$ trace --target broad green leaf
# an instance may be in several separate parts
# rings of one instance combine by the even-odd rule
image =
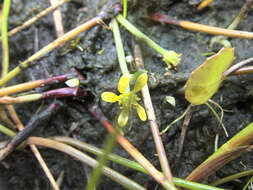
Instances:
[[[199,105],[204,103],[214,95],[218,89],[221,83],[221,82],[226,78],[222,75],[224,71],[226,71],[231,64],[234,59],[234,48],[223,48],[216,54],[206,59],[204,63],[194,70],[188,80],[185,87],[185,97],[191,104],[195,105]]]

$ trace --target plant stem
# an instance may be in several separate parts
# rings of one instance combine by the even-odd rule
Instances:
[[[136,37],[142,41],[146,42],[148,45],[163,56],[163,59],[169,67],[171,63],[172,64],[175,68],[180,61],[180,55],[173,51],[169,51],[163,48],[156,43],[152,40],[146,35],[139,30],[127,20],[121,15],[119,14],[116,18],[118,22],[122,25],[130,32]]]
[[[208,6],[208,5],[214,1],[215,0],[203,0],[199,5],[197,8],[199,10],[201,10]]]
[[[85,151],[87,151],[98,156],[103,154],[104,151],[103,150],[96,147],[83,142],[73,138],[67,137],[55,136],[57,137],[52,137],[51,139],[64,143],[68,144],[77,148],[79,148]],[[114,162],[122,165],[144,173],[147,173],[147,171],[141,166],[137,163],[131,160],[124,158],[112,153],[111,152],[108,156],[108,159]]]
[[[240,70],[241,70],[240,68],[245,65],[253,62],[253,57],[251,58],[249,58],[240,62],[236,64],[235,64],[228,69],[223,73],[223,77],[224,75],[225,77],[230,75],[231,74],[237,74],[241,72]],[[246,71],[247,71],[247,69],[243,69]]]
[[[10,142],[7,144],[5,148],[0,151],[0,161],[4,159],[7,156],[19,145],[27,138],[31,135],[31,134],[36,128],[36,127],[40,126],[40,124],[46,121],[50,116],[58,111],[60,104],[56,102],[56,103],[51,104],[49,107],[37,115],[30,119],[30,120],[26,126],[25,128],[12,138]]]
[[[167,190],[175,190],[175,187],[171,185],[171,183],[166,179],[164,175],[157,170],[138,150],[129,142],[126,138],[119,134],[117,137],[117,141],[141,166],[146,169],[151,176]],[[94,117],[100,121],[100,122],[106,129],[109,133],[115,133],[115,129],[114,128],[111,124],[105,117],[101,111],[93,106],[89,106],[89,108],[88,108],[91,114],[93,114]]]
[[[166,177],[173,186],[174,184],[173,179],[170,167],[168,163],[168,158],[167,160],[166,154],[162,141],[160,134],[158,125],[156,121],[156,118],[154,110],[149,91],[148,85],[147,84],[141,89],[145,107],[145,110],[147,110],[147,117],[149,121],[154,141],[160,162],[162,169],[162,170]],[[137,70],[144,70],[144,64],[143,62],[141,50],[139,46],[135,44],[134,53]]]
[[[116,20],[114,18],[111,22],[112,29],[115,42],[117,54],[120,67],[121,71],[123,75],[128,75],[130,74],[128,69],[127,66],[125,56],[125,54],[122,42],[120,33],[118,24]]]
[[[128,0],[123,0],[123,17],[126,18],[127,16],[127,5],[128,1],[127,3]]]
[[[224,165],[230,161],[236,158],[242,154],[243,153],[253,148],[253,146],[247,146],[250,142],[252,140],[253,132],[253,123],[249,124],[249,125],[239,132],[233,137],[219,148],[218,151],[217,151],[210,156],[203,162],[194,170],[191,173],[186,179],[186,180],[195,181],[199,181],[205,177],[209,176],[210,175]]]
[[[82,97],[86,95],[87,93],[80,88],[78,87],[70,88],[61,88],[44,92],[27,95],[20,96],[16,97],[10,97],[8,96],[0,97],[0,104],[12,104],[28,102],[35,101],[42,99],[49,98],[57,98],[74,96],[75,97]]]
[[[103,154],[103,150],[88,144],[76,139],[68,137],[54,136],[56,137],[52,137],[51,139],[70,145],[82,150],[87,151],[98,156]],[[143,173],[148,174],[148,173],[141,165],[136,162],[117,155],[112,153],[111,152],[108,156],[108,159],[114,162]],[[206,185],[193,182],[189,181],[186,181],[182,179],[173,177],[174,182],[177,186],[184,187],[184,188],[196,190],[196,189],[201,190],[220,190],[222,189]]]
[[[226,183],[227,182],[237,179],[242,177],[249,176],[253,175],[253,169],[249,170],[237,173],[223,178],[216,181],[210,184],[213,186],[215,186]]]
[[[0,88],[0,97],[3,96],[9,95],[15,93],[22,92],[28,90],[34,89],[34,88],[51,84],[56,84],[62,82],[64,82],[72,78],[77,77],[81,80],[83,80],[84,79],[77,70],[73,68],[67,73],[62,75],[56,76],[51,77],[47,79],[44,79],[33,81],[28,82],[15,85],[6,87],[4,88]]]
[[[44,16],[45,16],[56,9],[60,6],[66,2],[71,1],[69,0],[61,0],[61,1],[53,6],[51,6],[48,8],[44,10],[32,18],[22,24],[22,25],[15,28],[8,32],[8,35],[9,37],[21,31],[22,30],[23,30],[28,27],[34,23],[39,19]],[[0,41],[2,39],[3,37],[4,36],[0,37]]]
[[[2,40],[2,77],[6,75],[8,73],[9,65],[9,57],[8,40],[8,34],[7,36],[8,28],[8,18],[11,2],[11,0],[4,0],[3,7],[2,21],[2,25],[1,34],[3,39]]]
[[[68,145],[55,141],[38,137],[30,137],[27,141],[28,144],[34,144],[40,146],[42,146],[57,150],[65,153],[73,157],[74,158],[79,160],[85,163],[94,168],[98,165],[98,162],[92,158],[87,155]],[[105,166],[103,166],[103,168],[102,172],[107,176],[110,178],[123,186],[128,189],[137,190],[145,190],[145,188],[144,188],[135,182],[129,179],[117,172]]]
[[[109,154],[112,152],[116,144],[116,140],[117,132],[113,134],[108,134],[105,142],[105,146],[103,150],[103,153],[99,156],[98,160],[98,164],[93,170],[88,184],[86,185],[85,190],[94,190],[98,185],[102,170],[104,165],[106,165],[106,162],[108,159]]]
[[[181,27],[187,29],[199,32],[202,32],[214,35],[222,35],[234,38],[240,38],[249,39],[253,39],[253,33],[251,32],[237,30],[233,30],[227,29],[211,26],[200,24],[188,21],[181,20],[177,20],[169,16],[163,14],[157,13],[152,13],[154,14],[150,14],[150,18],[155,21],[176,25]]]
[[[0,87],[2,86],[12,78],[19,74],[21,71],[29,67],[33,61],[37,60],[38,59],[45,54],[53,50],[57,47],[72,39],[82,32],[83,32],[89,29],[94,26],[102,20],[103,15],[101,16],[97,16],[91,19],[83,24],[64,34],[62,37],[58,38],[57,39],[41,49],[26,60],[20,63],[19,66],[18,66],[8,73],[7,75],[0,79]]]

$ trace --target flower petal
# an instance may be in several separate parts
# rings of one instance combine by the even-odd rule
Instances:
[[[139,118],[143,121],[146,121],[146,114],[144,109],[141,105],[137,104],[136,105],[135,104],[136,108]]]
[[[128,110],[122,110],[118,118],[118,122],[119,126],[123,127],[124,126],[126,125],[128,121],[128,117],[129,113]]]
[[[113,103],[119,100],[119,95],[118,97],[115,93],[111,92],[103,92],[101,96],[101,97],[103,101]]]
[[[137,92],[141,90],[147,83],[148,77],[146,73],[141,74],[137,79],[136,79],[134,87],[134,92]]]
[[[129,85],[130,79],[127,75],[123,75],[120,79],[118,85],[118,90],[120,93],[124,93],[128,87]]]

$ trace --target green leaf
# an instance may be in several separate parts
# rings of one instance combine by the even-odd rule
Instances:
[[[185,97],[191,104],[195,105],[199,105],[204,103],[208,101],[214,94],[218,89],[220,85],[225,78],[222,74],[223,74],[224,70],[225,72],[231,64],[234,59],[234,48],[223,48],[216,54],[206,59],[204,63],[194,70],[188,80],[185,87]]]

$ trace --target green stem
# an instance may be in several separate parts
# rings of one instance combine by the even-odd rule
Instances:
[[[123,0],[123,17],[126,18],[127,16],[127,0]]]
[[[128,75],[130,74],[128,69],[127,66],[125,56],[124,50],[119,29],[119,27],[117,22],[114,18],[111,23],[113,34],[115,42],[116,48],[118,59],[120,66],[121,71],[123,75]]]
[[[253,169],[247,171],[245,171],[231,175],[216,181],[210,184],[213,186],[215,186],[226,183],[227,182],[232,181],[232,180],[247,176],[253,175]]]
[[[2,77],[6,75],[8,73],[9,65],[9,57],[8,40],[8,18],[11,2],[11,0],[4,0],[3,8],[2,25],[1,35],[2,37]]]
[[[14,137],[16,134],[16,133],[4,126],[0,124],[0,132],[1,132],[10,137]]]
[[[99,179],[101,175],[102,170],[108,159],[108,155],[112,152],[116,144],[116,133],[112,134],[108,134],[108,136],[107,136],[104,150],[100,156],[99,154],[98,164],[99,165],[95,167],[92,172],[91,177],[88,184],[86,185],[85,190],[94,190],[98,184],[99,183]]]
[[[28,144],[32,144],[40,146],[42,146],[57,150],[67,154],[76,159],[81,161],[94,168],[98,165],[98,162],[94,159],[78,150],[66,144],[51,140],[39,137],[30,137],[27,141]],[[135,182],[119,173],[105,166],[103,166],[103,170],[102,171],[105,175],[123,186],[124,188],[134,190],[145,190],[145,188],[144,188]]]
[[[73,146],[82,150],[87,151],[98,156],[103,154],[103,150],[83,142],[69,137],[65,137],[55,136],[57,137],[52,137],[52,139],[69,145]],[[108,155],[108,159],[114,162],[143,173],[148,174],[148,172],[140,165],[136,162],[122,157],[111,153],[109,154]],[[173,177],[174,183],[178,186],[183,187],[188,189],[199,190],[221,190],[221,188],[218,188],[206,185],[193,182],[184,180],[182,179]]]
[[[149,46],[155,50],[163,56],[163,59],[169,67],[170,63],[171,64],[175,67],[180,61],[180,55],[173,51],[169,51],[163,48],[152,40],[146,35],[139,30],[127,20],[121,15],[118,15],[116,18],[118,22],[122,25],[130,32],[135,36],[142,41],[146,42]]]

